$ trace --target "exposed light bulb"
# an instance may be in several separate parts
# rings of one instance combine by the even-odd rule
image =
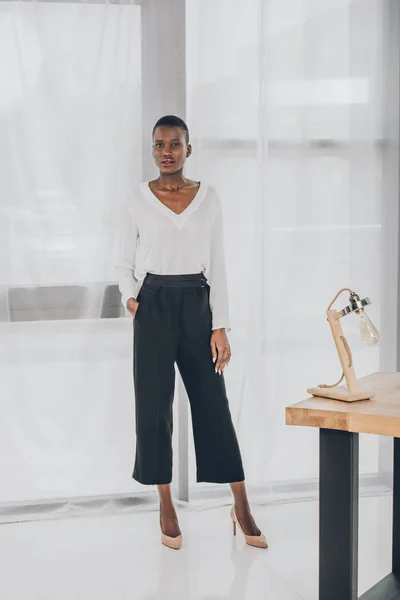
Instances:
[[[361,337],[366,344],[370,346],[376,345],[380,339],[380,335],[378,331],[369,318],[365,311],[362,311],[360,317],[360,333]]]

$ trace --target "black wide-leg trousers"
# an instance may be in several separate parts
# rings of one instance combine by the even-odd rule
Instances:
[[[170,275],[147,273],[137,297],[139,304],[133,322],[133,369],[135,398],[136,444],[135,462],[132,477],[142,484],[169,484],[172,479],[172,462],[173,404],[175,381],[175,362],[179,370],[189,398],[194,439],[198,482],[230,483],[245,480],[240,450],[230,411],[223,374],[216,374],[211,352],[212,317],[209,301],[210,287],[203,273]]]

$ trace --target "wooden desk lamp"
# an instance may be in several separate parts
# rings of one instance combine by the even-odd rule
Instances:
[[[342,376],[338,382],[332,385],[322,384],[316,387],[307,389],[307,392],[314,396],[350,402],[374,398],[375,393],[366,391],[361,391],[354,371],[352,355],[348,344],[341,327],[340,319],[345,316],[354,312],[360,316],[360,331],[363,341],[368,345],[374,345],[378,343],[380,339],[380,335],[364,310],[364,306],[371,304],[369,298],[365,298],[361,300],[357,294],[348,288],[342,288],[336,295],[330,304],[326,312],[328,321],[331,328],[341,364],[343,369]],[[338,311],[331,308],[334,302],[343,291],[350,291],[349,304],[342,310]],[[347,384],[347,389],[343,386],[338,386],[345,377]]]

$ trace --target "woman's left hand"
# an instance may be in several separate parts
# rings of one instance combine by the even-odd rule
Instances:
[[[210,342],[213,361],[216,363],[215,368],[215,372],[221,375],[224,371],[225,368],[229,363],[231,356],[231,351],[228,339],[226,334],[225,327],[220,329],[216,329],[212,331],[211,342]]]

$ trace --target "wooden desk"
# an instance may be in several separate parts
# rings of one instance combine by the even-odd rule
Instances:
[[[400,372],[376,372],[359,380],[361,390],[372,390],[377,394],[373,399],[350,403],[311,397],[286,408],[286,423],[290,425],[318,427],[320,431],[320,486],[319,519],[320,528],[319,543],[319,600],[358,600],[358,527],[359,433],[379,434],[394,437],[392,572],[362,596],[361,600],[400,600]]]

